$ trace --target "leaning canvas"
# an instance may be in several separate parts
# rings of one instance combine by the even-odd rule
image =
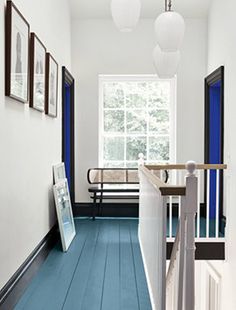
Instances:
[[[61,180],[66,179],[66,176],[65,167],[64,163],[60,163],[58,164],[53,166],[53,170],[54,184],[59,182]]]
[[[68,249],[76,234],[73,216],[70,197],[69,191],[68,184],[66,179],[60,181],[53,186],[54,195],[56,207],[58,221],[61,238],[63,251],[66,252]]]

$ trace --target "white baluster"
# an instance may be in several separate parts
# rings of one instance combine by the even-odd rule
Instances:
[[[186,174],[185,176],[185,170],[181,170],[181,183],[182,185],[185,184],[185,178]]]
[[[200,213],[201,197],[201,172],[202,171],[198,170],[198,204],[197,219],[197,237],[200,238]]]
[[[185,239],[186,231],[186,197],[184,196],[182,197],[181,198],[181,207],[180,226],[180,234],[179,263],[179,269],[180,271],[178,279],[178,305],[177,310],[182,310],[184,294],[183,295],[184,285],[184,278],[185,258],[185,243],[186,237]]]
[[[219,211],[220,207],[219,202],[219,194],[220,178],[220,170],[216,170],[216,229],[215,227],[216,231],[216,238],[220,237],[219,236]]]
[[[172,234],[173,228],[172,230],[173,224],[172,226],[173,222],[173,218],[172,215],[173,217],[173,211],[172,213],[173,209],[173,203],[172,196],[169,196],[169,237],[172,238]]]
[[[145,164],[144,159],[144,154],[143,153],[139,153],[138,156],[139,160],[138,158],[138,166],[144,166],[144,162]]]
[[[181,210],[181,196],[179,196],[178,199],[178,218],[180,218]]]

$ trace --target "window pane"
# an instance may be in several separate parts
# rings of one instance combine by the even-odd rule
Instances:
[[[143,82],[141,83],[135,82],[131,82],[133,83],[127,83],[126,86],[126,107],[129,108],[142,108],[146,107],[147,100],[146,99],[147,87],[147,83]]]
[[[146,115],[145,111],[139,110],[136,110],[132,111],[128,111],[126,115],[127,115],[127,131],[128,133],[139,134],[144,134],[146,133],[147,125],[146,119]]]
[[[161,81],[163,82],[153,82],[149,83],[149,107],[152,108],[168,108],[170,103],[170,82],[166,81]]]
[[[128,137],[127,139],[127,143],[126,148],[127,146],[126,155],[126,159],[129,160],[138,160],[138,154],[140,153],[144,153],[142,154],[146,155],[146,137]]]
[[[123,108],[124,106],[124,92],[122,83],[104,83],[103,91],[104,93],[104,107],[107,108]]]
[[[149,130],[150,132],[154,132],[158,134],[168,134],[169,132],[169,111],[167,110],[150,110],[149,113]]]
[[[170,156],[170,111],[171,107],[170,104],[172,96],[172,82],[168,80],[145,79],[144,75],[141,80],[140,77],[127,77],[122,78],[119,76],[118,78],[101,80],[103,96],[102,108],[103,118],[103,124],[101,124],[103,154],[102,163],[105,167],[137,167],[138,154],[143,153],[147,162],[160,163],[164,163],[169,162]]]
[[[111,160],[120,161],[124,160],[124,138],[122,137],[105,137],[104,140],[104,160],[109,161]]]
[[[150,137],[149,140],[149,160],[162,161],[169,161],[169,137]]]
[[[104,111],[104,130],[105,132],[114,133],[120,133],[124,132],[124,111],[120,111],[110,110],[108,111]]]

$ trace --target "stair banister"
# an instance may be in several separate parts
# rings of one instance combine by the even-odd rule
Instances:
[[[170,186],[164,183],[148,169],[142,165],[139,166],[140,181],[140,215],[139,236],[140,242],[152,303],[153,310],[194,310],[194,269],[195,237],[195,218],[197,210],[197,178],[195,175],[196,164],[193,162],[188,162],[185,167],[188,172],[186,179],[186,186]],[[181,208],[179,226],[179,232],[176,239],[172,254],[172,259],[169,266],[169,271],[165,280],[164,272],[166,264],[166,228],[166,215],[167,199],[171,196],[180,196]],[[173,291],[170,298],[174,297],[176,303],[166,303],[166,286],[174,282],[176,286]],[[153,255],[152,249],[150,245],[155,246],[156,243],[158,256]],[[171,280],[177,265],[177,273],[175,276],[176,282]],[[153,225],[153,223],[161,223],[163,229]],[[160,238],[156,238],[155,227]],[[156,280],[159,276],[160,282]]]
[[[197,178],[195,174],[196,166],[195,162],[189,162],[186,166],[188,173],[186,180],[186,199],[185,203],[186,225],[186,240],[185,245],[186,243],[185,254],[186,256],[184,261],[185,263],[184,277],[185,275],[184,284],[184,299],[185,309],[190,309],[194,310],[195,300],[195,219],[197,211],[197,198],[198,192],[197,188],[198,184]]]

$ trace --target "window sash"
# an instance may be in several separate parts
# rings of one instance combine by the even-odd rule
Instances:
[[[156,160],[150,160],[149,151],[150,151],[149,140],[151,138],[156,138],[169,137],[170,148],[169,153],[169,162],[175,163],[175,157],[176,153],[175,148],[176,141],[175,119],[176,115],[175,110],[176,90],[175,92],[176,83],[176,79],[167,80],[170,84],[170,103],[169,107],[150,107],[148,104],[144,107],[127,107],[124,101],[124,107],[118,108],[104,107],[104,83],[131,82],[162,82],[156,76],[152,75],[130,76],[108,76],[100,75],[99,78],[99,166],[103,166],[108,163],[119,163],[119,160],[108,160],[110,161],[104,159],[104,139],[107,137],[113,138],[111,137],[120,137],[124,138],[124,159],[123,161],[125,166],[130,163],[136,161],[127,160],[126,156],[127,152],[127,138],[146,138],[146,161],[154,163],[166,163],[166,161]],[[137,133],[127,132],[127,112],[131,112],[134,111],[144,111],[148,113],[151,111],[169,111],[169,132],[165,134],[155,133],[155,131],[150,130],[149,114],[147,115],[146,130],[145,134],[141,133]],[[124,111],[124,132],[105,132],[104,113],[107,111]],[[125,96],[124,96],[126,101],[126,94]]]

